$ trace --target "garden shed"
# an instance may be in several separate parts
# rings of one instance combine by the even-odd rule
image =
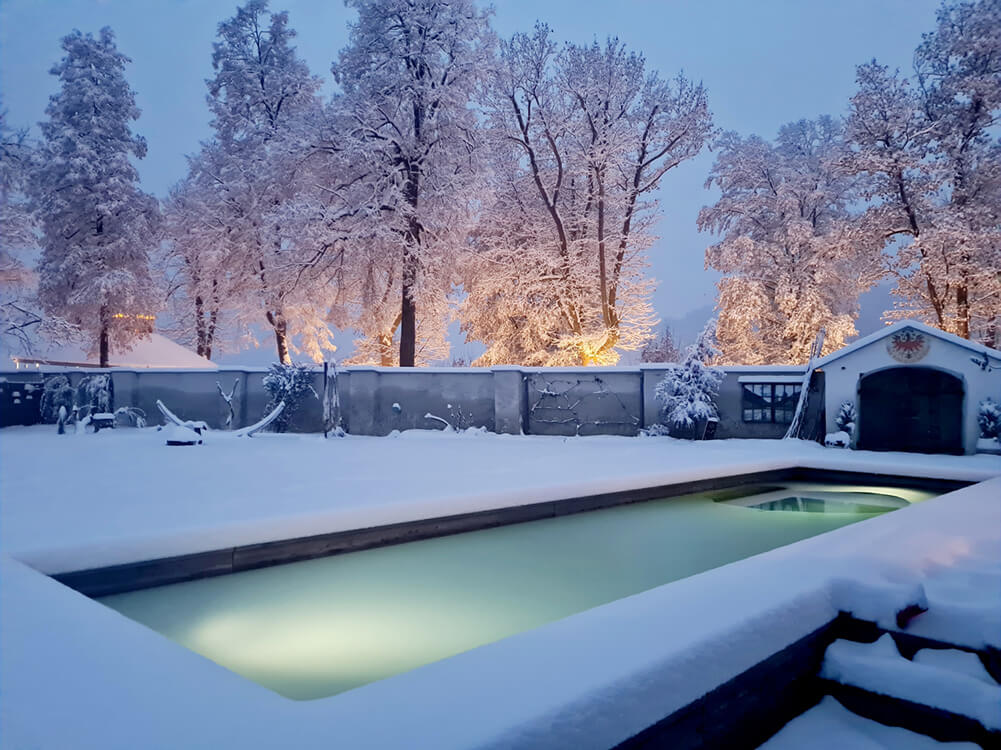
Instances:
[[[977,420],[978,406],[985,399],[1001,400],[1001,352],[915,321],[908,320],[896,323],[822,358],[815,365],[825,376],[825,406],[828,433],[836,431],[835,418],[842,403],[848,401],[855,405],[857,417],[852,443],[858,449],[962,454],[975,452],[979,431]]]

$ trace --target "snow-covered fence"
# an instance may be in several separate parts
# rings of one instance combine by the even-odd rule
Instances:
[[[355,435],[387,435],[395,430],[440,429],[446,424],[457,429],[481,428],[498,433],[568,435],[608,434],[633,435],[661,420],[655,389],[665,374],[665,366],[652,364],[635,367],[601,368],[412,368],[352,367],[336,369],[337,404],[341,428]],[[228,368],[217,370],[129,370],[116,368],[108,371],[112,376],[115,407],[134,407],[151,416],[157,415],[156,400],[163,400],[182,420],[203,420],[213,429],[239,429],[255,423],[264,415],[270,397],[263,384],[265,368]],[[740,376],[782,374],[788,378],[795,368],[741,368],[728,368],[716,401],[721,415],[716,437],[782,437],[785,425],[743,422]],[[323,433],[325,425],[323,399],[307,398],[290,423],[289,431]],[[9,383],[38,381],[57,373],[49,371],[0,373]],[[74,388],[95,370],[60,370]],[[312,371],[312,386],[317,394],[324,394],[324,376],[321,367]],[[333,379],[328,377],[328,400]]]

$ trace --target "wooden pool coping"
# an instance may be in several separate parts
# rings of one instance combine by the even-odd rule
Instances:
[[[53,574],[52,578],[87,596],[97,597],[385,546],[602,509],[622,505],[728,488],[747,483],[768,483],[798,481],[823,481],[924,489],[945,493],[972,484],[967,481],[803,467],[787,468],[738,474],[501,508],[238,546],[103,567]]]

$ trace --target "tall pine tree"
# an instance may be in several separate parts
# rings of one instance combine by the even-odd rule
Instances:
[[[149,253],[155,244],[158,230],[158,208],[155,199],[138,189],[138,174],[130,159],[146,155],[145,140],[131,131],[130,122],[140,117],[134,95],[125,78],[125,66],[131,60],[117,50],[112,30],[106,27],[95,37],[75,31],[61,41],[66,56],[49,71],[61,81],[61,90],[52,96],[46,111],[49,120],[41,123],[42,141],[38,162],[30,182],[30,191],[42,231],[42,252],[39,268],[39,299],[47,313],[66,318],[90,335],[101,366],[107,366],[111,348],[126,349],[149,330],[144,317],[154,312],[159,296],[149,270]]]

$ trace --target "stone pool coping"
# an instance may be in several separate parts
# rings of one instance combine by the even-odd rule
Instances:
[[[747,484],[767,484],[787,482],[831,482],[921,489],[943,493],[970,485],[969,481],[792,466],[788,468],[709,477],[663,485],[574,497],[390,524],[231,547],[112,566],[56,573],[52,578],[88,596],[97,597],[249,570],[443,536],[563,516],[623,505],[729,488]]]
[[[87,598],[5,554],[0,557],[0,720],[4,728],[3,746],[60,750],[65,747],[142,748],[297,747],[450,748],[608,748],[825,625],[838,611],[832,580],[887,572],[918,577],[934,561],[964,560],[975,547],[1001,551],[997,508],[1001,480],[992,480],[856,525],[849,526],[620,600],[439,662],[326,699],[297,704],[249,682]],[[978,481],[997,475],[1001,465],[886,455],[814,451],[813,467],[852,470],[876,467],[894,474]],[[43,540],[41,545],[19,544],[13,555],[34,564],[54,551],[61,560],[94,559]],[[741,468],[784,468],[805,462],[801,451],[793,451],[791,460],[775,456],[781,444],[771,443],[754,460],[732,461]],[[718,471],[719,466],[674,466],[615,480],[620,484]],[[109,558],[132,552],[109,548]],[[338,525],[332,517],[324,522],[330,531]],[[496,496],[479,504],[498,506]]]

